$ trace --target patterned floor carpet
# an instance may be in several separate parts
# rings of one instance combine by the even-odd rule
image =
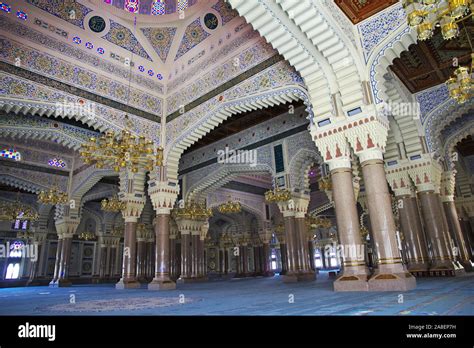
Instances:
[[[332,281],[326,274],[320,273],[316,282],[291,284],[282,284],[280,277],[215,281],[204,283],[179,285],[177,290],[162,292],[149,291],[145,289],[116,290],[112,285],[92,285],[53,289],[45,287],[8,288],[0,289],[0,315],[474,315],[474,274],[453,278],[420,278],[416,289],[406,293],[392,292],[374,292],[337,293],[332,290]]]

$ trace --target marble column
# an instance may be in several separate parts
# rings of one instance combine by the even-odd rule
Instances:
[[[282,268],[280,275],[285,275],[288,269],[287,254],[287,248],[286,243],[280,242],[280,251]]]
[[[360,233],[359,221],[353,185],[353,177],[350,159],[339,162],[329,162],[332,185],[332,196],[334,201],[339,241],[340,245],[344,248],[341,275],[334,282],[334,291],[368,291],[368,271],[364,257],[364,254],[360,255],[359,250],[363,245]],[[322,247],[321,254],[323,268],[327,268],[327,261],[325,258],[325,251]]]
[[[271,268],[271,251],[270,244],[264,242],[262,246],[262,250],[263,268],[263,273],[265,277],[270,277],[274,276],[274,273]]]
[[[308,247],[309,253],[308,258],[309,256],[309,263],[311,270],[316,271],[316,268],[314,262],[314,244],[312,239],[311,239],[306,243],[308,243]]]
[[[69,279],[69,268],[71,255],[72,241],[72,234],[64,234],[63,237],[59,273],[58,279],[55,286],[62,287],[66,287],[73,285]]]
[[[151,283],[148,284],[148,290],[170,290],[176,288],[176,283],[171,279],[170,274],[170,239],[169,241],[170,216],[169,212],[165,213],[159,212],[156,217],[155,230],[155,275]]]
[[[382,152],[377,150],[370,150],[359,155],[364,179],[373,237],[377,249],[378,257],[378,267],[375,271],[374,275],[369,279],[369,291],[404,291],[416,288],[416,280],[414,276],[406,270],[402,262],[401,256],[396,237],[396,229],[392,209],[391,197],[389,193],[385,171]]]
[[[247,277],[249,276],[248,263],[248,246],[246,245],[244,245],[240,247],[240,251],[242,266],[242,275],[243,277]]]
[[[309,198],[308,200],[303,200],[306,202],[301,204],[306,206],[303,212],[299,211],[296,212],[295,215],[296,237],[298,245],[298,262],[299,266],[298,273],[298,280],[301,281],[311,280],[315,280],[315,272],[311,269],[309,261],[309,252],[307,240],[307,230],[305,218],[307,206],[309,202]]]
[[[465,242],[466,242],[469,255],[469,259],[472,261],[473,259],[472,244],[473,246],[472,241],[470,238],[471,230],[469,222],[469,220],[463,219],[460,220],[460,221],[462,233],[463,233]]]
[[[224,274],[228,274],[229,270],[229,252],[228,248],[225,248],[224,251]]]
[[[191,234],[189,231],[185,231],[181,230],[181,272],[180,276],[179,281],[182,282],[188,281],[191,277],[191,242]]]
[[[177,278],[177,264],[176,245],[176,235],[172,235],[174,236],[170,236],[170,275],[171,279],[176,280]]]
[[[298,281],[297,275],[299,267],[298,259],[296,252],[295,227],[295,217],[293,211],[286,211],[283,213],[284,217],[285,237],[287,249],[287,258],[288,268],[286,272],[282,277],[283,282],[287,283],[296,282]]]
[[[422,226],[416,196],[412,196],[411,194],[406,194],[404,195],[397,195],[396,197],[399,213],[401,229],[405,237],[408,270],[415,275],[421,275],[428,271],[429,267],[429,258],[426,240]]]
[[[53,278],[50,283],[49,285],[54,287],[59,277],[60,261],[62,248],[63,238],[62,234],[58,234],[58,239],[56,249],[55,265],[54,270]]]
[[[104,245],[102,241],[99,241],[99,253],[98,257],[99,265],[99,281],[103,281],[105,278],[106,272],[107,252],[107,246],[105,243]],[[99,236],[99,240],[101,239]]]
[[[431,259],[430,272],[435,272],[440,275],[454,275],[456,269],[453,263],[451,252],[451,245],[448,232],[445,228],[442,216],[444,213],[441,208],[439,195],[430,189],[429,191],[418,192],[418,195],[421,206],[425,229],[431,248]]]
[[[120,280],[116,285],[116,289],[140,288],[140,283],[137,279],[136,274],[136,239],[137,217],[125,216],[124,233],[124,248],[122,264],[122,275]]]
[[[462,231],[455,205],[453,197],[449,197],[444,199],[443,205],[445,214],[447,219],[449,228],[453,232],[457,246],[456,250],[461,264],[466,271],[472,271],[473,267],[470,258],[470,254],[468,250],[468,243],[466,243],[464,235]]]
[[[146,253],[146,240],[145,236],[140,236],[138,237],[137,238],[137,257],[136,261],[137,267],[137,280],[141,283],[147,283],[145,270],[146,272],[146,264],[147,260]]]
[[[254,254],[254,276],[260,276],[262,275],[261,262],[261,255],[260,253],[261,249],[259,245],[255,245],[253,248]]]

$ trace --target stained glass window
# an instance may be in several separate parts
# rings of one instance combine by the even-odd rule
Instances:
[[[188,6],[188,0],[178,0],[178,4],[177,9],[179,11],[184,11]]]
[[[152,15],[164,15],[165,13],[165,6],[166,8],[165,0],[154,0],[151,10]]]
[[[48,161],[48,165],[61,168],[65,168],[66,166],[66,162],[59,158],[53,158]]]
[[[0,157],[11,159],[16,160],[14,161],[19,161],[21,160],[21,156],[20,152],[14,150],[10,148],[11,149],[5,149],[0,152]]]
[[[131,13],[138,13],[139,9],[139,0],[126,0],[125,3],[125,10],[126,10]]]

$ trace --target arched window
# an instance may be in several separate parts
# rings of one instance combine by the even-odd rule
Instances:
[[[1,150],[0,155],[0,157],[11,159],[16,161],[20,161],[21,160],[21,156],[20,152],[13,150],[15,149],[10,148],[9,149],[5,149]]]

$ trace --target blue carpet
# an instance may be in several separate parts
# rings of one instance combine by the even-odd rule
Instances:
[[[474,274],[453,278],[419,278],[417,288],[409,292],[375,292],[337,293],[332,290],[332,280],[324,273],[320,273],[316,282],[290,284],[283,284],[279,278],[252,278],[179,285],[177,290],[163,292],[149,291],[145,289],[116,290],[113,285],[84,285],[65,288],[33,287],[0,289],[0,315],[474,315]]]

